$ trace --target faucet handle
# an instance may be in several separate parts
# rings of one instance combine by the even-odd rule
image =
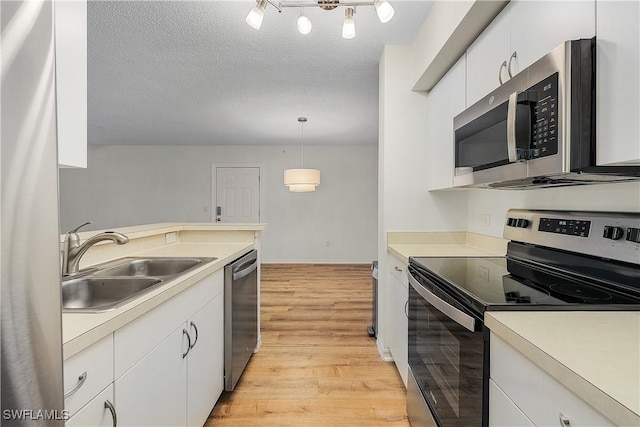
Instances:
[[[78,230],[83,227],[87,225],[92,224],[92,221],[88,221],[84,223],[69,231],[68,232],[67,234],[77,233]]]

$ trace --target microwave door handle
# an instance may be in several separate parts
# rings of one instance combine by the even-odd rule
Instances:
[[[507,141],[508,159],[510,163],[518,162],[516,139],[516,119],[517,99],[518,95],[516,91],[509,96],[508,104],[507,119]]]
[[[458,324],[471,332],[475,332],[475,324],[476,320],[472,317],[449,304],[426,289],[409,273],[409,281],[414,290],[434,307],[442,313]]]

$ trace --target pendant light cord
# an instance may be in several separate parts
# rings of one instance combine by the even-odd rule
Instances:
[[[301,168],[304,169],[304,121],[301,121]]]

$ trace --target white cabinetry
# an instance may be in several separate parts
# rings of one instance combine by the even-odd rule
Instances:
[[[495,334],[491,332],[490,343],[490,374],[493,385],[490,389],[490,405],[489,410],[490,426],[505,426],[503,422],[515,422],[509,426],[518,425],[527,426],[526,420],[518,417],[514,410],[518,409],[534,426],[546,426],[561,425],[560,418],[566,419],[572,427],[588,426],[593,427],[602,427],[616,425],[539,367],[516,349]],[[507,405],[504,399],[508,399],[512,404]],[[502,391],[505,395],[501,397],[498,391]]]
[[[54,5],[56,80],[58,155],[58,162],[61,167],[87,167],[87,0],[57,0]]]
[[[182,426],[186,424],[186,382],[187,362],[183,355],[187,353],[189,348],[186,336],[183,332],[184,327],[180,327],[174,331],[158,346],[115,382],[116,398],[115,406],[118,412],[118,425],[123,426]]]
[[[69,420],[65,422],[65,426],[70,427],[110,427],[114,425],[114,416],[116,416],[115,407],[112,406],[114,412],[112,413],[108,406],[114,402],[113,384],[111,384],[74,415]]]
[[[596,72],[597,86],[596,106],[597,118],[596,131],[598,140],[596,158],[597,165],[620,164],[640,164],[640,74],[640,3],[636,1],[599,1],[597,5],[597,68]]]
[[[65,408],[72,416],[113,381],[113,335],[109,335],[77,354],[64,361],[64,370],[63,377],[65,397]]]
[[[389,303],[391,333],[389,346],[393,359],[405,385],[407,387],[408,363],[408,321],[406,312],[408,297],[408,288],[407,267],[406,263],[390,255],[389,254],[390,276],[390,305]]]
[[[427,95],[427,141],[428,186],[429,190],[453,187],[454,146],[453,118],[465,109],[465,56],[463,56],[448,72]]]
[[[500,85],[499,74],[504,82],[509,79],[509,70],[513,76],[540,58],[566,40],[592,37],[596,34],[595,0],[585,1],[542,1],[512,0],[467,50],[467,106],[472,105]]]
[[[195,344],[188,354],[187,377],[187,426],[200,426],[204,424],[224,387],[224,329],[224,299],[222,293],[218,295],[196,314],[192,318],[189,322],[190,331],[194,331]]]
[[[534,425],[511,400],[496,384],[491,378],[489,381],[489,425],[493,427],[534,427]]]
[[[223,328],[224,315],[223,296],[223,271],[222,268],[182,293],[119,330],[115,332],[115,386],[116,404],[120,425],[127,426],[153,425],[160,426],[203,425],[223,389],[223,349],[224,345]]]

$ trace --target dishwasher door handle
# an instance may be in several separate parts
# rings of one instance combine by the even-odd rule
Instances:
[[[257,269],[257,259],[255,259],[249,264],[244,264],[249,266],[245,268],[234,273],[232,277],[234,281],[238,280],[250,274]]]

